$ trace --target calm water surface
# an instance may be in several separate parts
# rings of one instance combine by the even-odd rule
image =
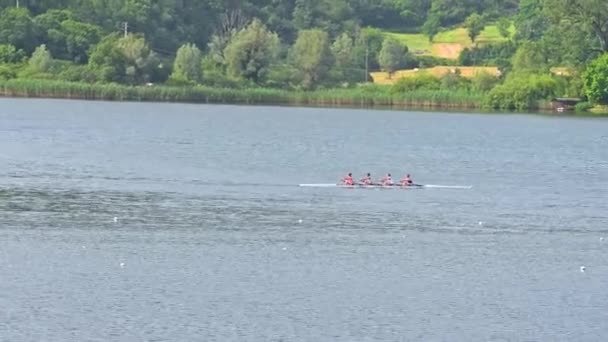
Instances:
[[[605,341],[608,337],[608,120],[518,115],[480,115],[298,108],[119,103],[1,99],[0,104],[0,341],[390,341],[413,340],[436,341]],[[299,188],[298,183],[332,183],[349,171],[376,175],[411,173],[419,184],[473,185],[471,190],[437,189],[410,190]]]

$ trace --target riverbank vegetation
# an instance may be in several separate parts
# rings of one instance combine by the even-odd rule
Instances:
[[[599,0],[584,1],[576,4],[561,0],[458,1],[428,0],[422,1],[404,0],[382,1],[336,0],[227,1],[75,0],[22,1],[0,0],[0,94],[6,96],[59,97],[91,99],[228,103],[266,103],[362,106],[488,108],[511,110],[538,109],[557,97],[580,98],[582,103],[576,109],[600,111],[608,105],[608,4]]]

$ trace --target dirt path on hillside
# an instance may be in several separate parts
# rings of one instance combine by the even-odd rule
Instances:
[[[444,58],[455,59],[459,57],[460,53],[463,49],[463,46],[461,44],[447,43],[437,43],[432,45],[432,51],[433,55]]]

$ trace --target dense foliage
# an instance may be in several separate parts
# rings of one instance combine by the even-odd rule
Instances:
[[[608,54],[605,54],[591,63],[587,69],[583,77],[586,91],[586,94],[590,101],[606,105],[608,102]]]
[[[383,70],[392,74],[399,69],[433,66],[437,64],[498,66],[503,74],[498,80],[491,74],[465,78],[458,74],[450,74],[439,77],[427,75],[410,80],[399,80],[392,90],[399,94],[417,88],[429,91],[473,91],[486,94],[487,104],[494,107],[522,109],[550,96],[586,95],[592,103],[608,103],[608,88],[604,85],[606,57],[599,57],[608,51],[608,0],[250,0],[0,0],[0,80],[18,79],[50,79],[91,83],[137,85],[164,83],[176,86],[198,86],[247,89],[253,87],[275,88],[295,90],[334,87],[350,87],[369,80],[369,71]],[[387,36],[386,32],[424,33],[429,40],[434,40],[443,30],[464,27],[470,40],[458,60],[446,61],[427,55],[418,55],[403,42]],[[504,40],[488,44],[481,39],[483,30],[492,24]],[[550,71],[558,67],[570,70],[561,77]]]

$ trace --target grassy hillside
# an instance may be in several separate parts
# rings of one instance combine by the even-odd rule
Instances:
[[[492,42],[497,42],[507,40],[501,36],[497,27],[493,25],[488,25],[483,31],[477,39],[475,43],[472,43],[465,28],[458,28],[441,32],[434,38],[434,42],[430,42],[427,36],[421,33],[413,34],[386,32],[387,35],[395,38],[407,45],[412,52],[416,54],[431,55],[444,58],[449,58],[454,59],[458,58],[460,51],[475,44],[482,44]]]

